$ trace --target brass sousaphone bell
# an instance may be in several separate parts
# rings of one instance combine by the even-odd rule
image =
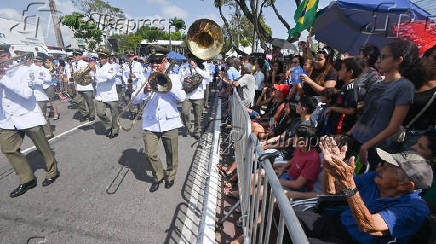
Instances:
[[[224,38],[223,33],[221,27],[212,20],[208,19],[199,19],[194,22],[189,28],[187,33],[186,42],[188,48],[193,55],[203,60],[209,60],[213,58],[218,55],[221,51],[224,45]]]
[[[214,57],[218,55],[221,51],[223,47],[224,41],[223,33],[221,29],[213,20],[205,19],[199,19],[194,22],[189,28],[187,33],[186,42],[188,48],[194,56],[202,60],[209,60]],[[194,91],[202,84],[203,78],[200,74],[192,72],[192,67],[190,67],[191,76],[185,78],[182,87],[186,93],[190,93]]]

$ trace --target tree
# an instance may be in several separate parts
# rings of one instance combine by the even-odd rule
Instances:
[[[148,26],[142,26],[137,32],[133,33],[117,35],[113,35],[111,38],[117,39],[118,41],[119,52],[122,53],[127,50],[134,50],[141,42],[141,41],[145,39],[149,42],[153,42],[159,40],[169,40],[170,34],[156,27]],[[184,40],[185,35],[180,32],[181,31],[171,32],[171,40]]]
[[[239,22],[239,27],[238,25],[238,21],[236,16],[233,16],[231,23],[231,32],[234,37],[238,34],[240,35],[240,39],[239,44],[245,47],[246,47],[250,46],[253,42],[253,32],[255,31],[254,26],[244,15]],[[269,35],[273,35],[270,27],[265,24],[264,23],[263,16],[261,16],[259,20]],[[268,40],[264,40],[262,41],[266,41]]]
[[[183,29],[184,31],[186,28],[185,21],[181,19],[179,19],[175,17],[172,19],[170,19],[169,24],[170,22],[170,26],[174,26],[175,27],[175,31],[177,32]]]
[[[101,43],[103,37],[103,33],[96,24],[96,20],[93,19],[93,14],[95,13],[101,16],[109,15],[113,18],[125,18],[123,11],[121,9],[114,7],[107,2],[103,0],[72,0],[73,4],[81,11],[79,12],[74,12],[70,15],[66,15],[61,17],[61,23],[66,26],[70,28],[73,32],[75,38],[82,38],[87,43],[88,49],[93,50],[97,44]]]
[[[73,4],[86,16],[90,18],[93,13],[97,13],[103,15],[108,15],[119,18],[125,18],[123,11],[121,9],[114,7],[107,2],[103,0],[72,0]]]
[[[280,15],[276,6],[275,5],[275,0],[214,0],[215,7],[219,10],[220,15],[223,20],[225,29],[230,30],[229,20],[224,16],[222,8],[225,7],[232,7],[241,10],[245,17],[251,24],[256,32],[258,37],[260,38],[260,42],[263,49],[267,49],[265,42],[270,42],[272,38],[271,31],[267,29],[269,28],[262,17],[263,15],[262,13],[264,8],[271,7],[277,17],[289,32],[291,28],[288,22]],[[256,1],[260,1],[260,4],[257,14],[256,11]],[[301,0],[294,0],[297,7],[301,4]],[[232,35],[229,35],[230,38],[233,38]]]
[[[86,20],[84,15],[76,12],[74,12],[70,15],[66,15],[61,17],[61,23],[66,26],[70,28],[73,32],[75,38],[80,38],[84,39],[87,44],[89,49],[92,50],[97,46],[95,45],[102,41],[102,31],[98,29],[94,22]]]
[[[258,21],[254,21],[254,19],[251,19],[244,13],[242,18],[239,9],[240,9],[240,5],[237,0],[214,0],[215,7],[218,8],[221,17],[224,23],[224,27],[223,28],[226,33],[226,37],[230,39],[230,43],[232,43],[232,48],[239,53],[242,53],[242,51],[238,49],[239,44],[245,47],[251,44],[253,40],[253,33],[256,29],[253,23],[257,23],[258,26],[257,31],[263,33],[262,35],[258,34],[261,44],[262,48],[266,49],[265,41],[266,42],[270,41],[272,33],[270,27],[265,24],[262,14],[262,7],[266,4],[265,0],[260,7],[260,11],[257,17]],[[226,18],[223,13],[223,7],[227,7],[236,11],[231,17],[231,22]],[[250,1],[254,3],[254,0]],[[253,15],[250,16],[254,18]]]

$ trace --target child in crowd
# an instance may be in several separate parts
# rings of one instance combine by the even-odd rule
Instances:
[[[297,127],[295,131],[294,144],[295,149],[291,160],[284,164],[275,164],[274,166],[275,170],[284,189],[291,190],[304,191],[302,192],[312,191],[313,185],[317,180],[319,171],[321,166],[321,162],[317,148],[316,149],[317,144],[316,129],[311,126],[306,126],[302,125]]]
[[[348,58],[342,61],[341,68],[338,73],[339,80],[343,81],[343,85],[334,106],[327,107],[322,116],[324,117],[328,116],[327,129],[331,135],[334,135],[344,133],[351,129],[356,121],[356,114],[359,90],[354,89],[354,80],[362,73],[364,65],[363,60],[359,58]]]

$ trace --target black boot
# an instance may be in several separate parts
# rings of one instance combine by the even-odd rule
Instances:
[[[33,179],[33,180],[23,184],[21,184],[15,189],[10,193],[10,197],[13,198],[17,197],[24,194],[28,190],[33,188],[36,187],[37,183],[36,179]]]
[[[61,173],[57,172],[56,176],[55,176],[51,178],[47,178],[43,181],[42,186],[45,187],[55,182],[55,180],[61,175],[59,174]]]
[[[163,179],[159,181],[154,180],[149,190],[150,192],[154,192],[158,190],[159,188],[159,184],[163,182]]]
[[[105,131],[105,133],[106,137],[111,138],[112,134],[112,129],[109,129]]]

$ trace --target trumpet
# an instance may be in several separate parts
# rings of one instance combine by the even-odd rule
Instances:
[[[132,73],[133,75],[132,68],[132,61],[129,61],[128,66],[129,64],[129,77],[127,81],[128,90],[131,92],[133,92],[133,84]]]
[[[118,115],[117,122],[120,128],[125,131],[129,131],[133,128],[136,123],[139,116],[141,115],[144,108],[154,95],[156,93],[164,94],[169,92],[172,88],[172,84],[171,80],[168,75],[168,72],[173,69],[174,65],[175,65],[175,61],[170,61],[170,65],[165,72],[153,72],[149,77],[146,82],[144,82],[141,86],[135,93],[127,105],[123,108],[122,112]],[[135,99],[139,94],[142,90],[145,94],[148,91],[144,89],[147,85],[150,87],[152,92],[141,106],[136,115],[134,119],[131,123],[129,127],[124,127],[121,123],[121,118],[123,114],[127,112],[129,108]]]
[[[26,53],[28,54],[24,54],[13,57],[3,61],[0,61],[0,74],[4,74],[10,70],[11,70],[17,67],[24,65],[27,61],[29,59],[34,56],[33,55],[32,53]],[[12,62],[17,60],[20,59],[20,62],[16,64],[11,65]]]
[[[90,73],[91,69],[91,67],[89,66],[84,69],[80,71],[76,72],[72,75],[73,78],[77,85],[78,84],[84,86],[88,85],[92,82],[92,78],[89,73]]]

